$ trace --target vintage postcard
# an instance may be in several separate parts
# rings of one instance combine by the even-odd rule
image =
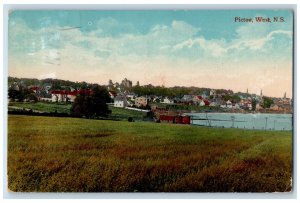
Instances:
[[[8,22],[8,103],[7,184],[9,192],[291,192],[293,188],[293,162],[292,158],[293,144],[293,34],[294,15],[293,10],[284,9],[198,10],[180,10],[10,10]]]

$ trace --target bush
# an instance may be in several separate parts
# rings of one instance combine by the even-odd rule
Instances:
[[[129,117],[128,120],[128,122],[134,122],[134,121],[133,117]]]

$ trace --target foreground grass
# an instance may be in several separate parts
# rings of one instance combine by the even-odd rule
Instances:
[[[157,191],[196,192],[216,192],[220,191],[257,192],[291,191],[292,164],[292,132],[255,131],[234,129],[217,129],[184,125],[163,124],[140,122],[105,121],[70,118],[36,117],[8,115],[8,186],[11,191],[60,191],[93,192],[106,191],[153,192]]]

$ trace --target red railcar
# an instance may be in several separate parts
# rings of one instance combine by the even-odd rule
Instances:
[[[190,124],[190,117],[186,115],[184,116],[183,116],[182,120],[182,124]]]
[[[179,116],[181,115],[176,116],[166,115],[160,115],[159,118],[160,121],[163,122],[173,123],[180,124],[190,124],[190,117],[186,115],[184,116]]]
[[[174,123],[175,121],[175,116],[165,115],[160,115],[159,120],[162,121],[170,122]]]

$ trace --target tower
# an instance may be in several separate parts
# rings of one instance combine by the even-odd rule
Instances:
[[[286,99],[286,91],[284,94],[284,99]]]
[[[263,95],[262,90],[261,88],[260,97],[264,96]]]

